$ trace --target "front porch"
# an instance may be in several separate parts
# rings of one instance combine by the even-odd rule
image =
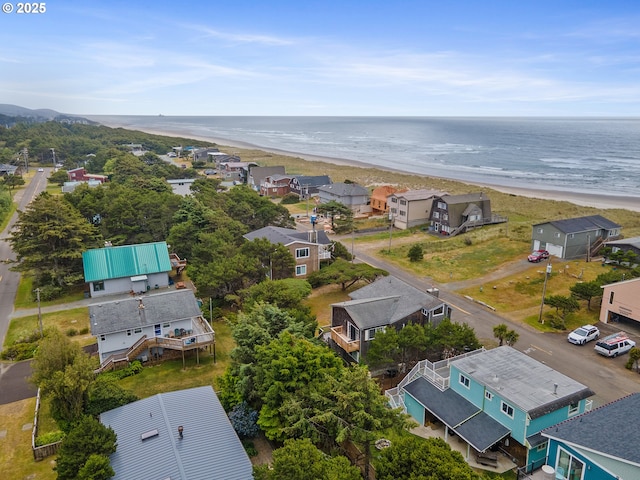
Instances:
[[[352,340],[347,336],[345,335],[343,326],[337,326],[335,327],[331,327],[331,339],[341,348],[347,353],[351,353],[359,350],[359,340]]]

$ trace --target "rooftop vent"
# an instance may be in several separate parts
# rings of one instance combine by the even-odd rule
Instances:
[[[556,383],[553,384],[554,388],[553,393],[555,395],[557,394],[558,384]]]
[[[178,426],[178,433],[179,439],[183,439],[183,430],[184,430],[183,426]]]
[[[152,438],[159,435],[159,433],[157,429],[155,429],[141,434],[141,440],[144,441],[150,438]]]

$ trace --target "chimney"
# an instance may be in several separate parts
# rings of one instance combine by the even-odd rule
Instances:
[[[183,439],[183,430],[184,430],[183,426],[178,426],[178,433],[179,439]]]

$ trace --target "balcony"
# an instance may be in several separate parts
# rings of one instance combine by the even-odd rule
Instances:
[[[344,334],[344,330],[343,326],[337,326],[335,327],[331,327],[331,336],[332,340],[344,350],[348,353],[351,353],[359,350],[359,340],[351,340]]]

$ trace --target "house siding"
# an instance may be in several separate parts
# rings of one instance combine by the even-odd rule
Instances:
[[[153,290],[157,284],[159,289],[168,287],[169,281],[169,277],[167,271],[153,274],[147,274],[147,280],[139,282],[132,282],[130,277],[126,277],[104,280],[104,290],[95,290],[94,282],[89,282],[89,285],[91,297],[99,297],[130,292],[130,291],[139,292],[146,291],[148,287]]]
[[[558,463],[560,447],[584,463],[585,467],[583,471],[583,477],[580,477],[579,480],[615,480],[620,478],[609,473],[599,466],[591,461],[577,450],[563,443],[560,443],[553,439],[549,441],[547,456],[547,463],[555,467]],[[627,480],[627,477],[621,477],[625,480]],[[629,477],[630,480],[637,477]]]
[[[615,319],[621,316],[625,317],[625,321],[632,320],[630,321],[640,322],[640,278],[603,286],[603,294],[599,319],[603,323],[615,322]]]
[[[408,393],[404,391],[403,397],[406,408],[407,413],[415,420],[420,424],[418,425],[424,425],[425,421],[425,408],[412,396]]]

